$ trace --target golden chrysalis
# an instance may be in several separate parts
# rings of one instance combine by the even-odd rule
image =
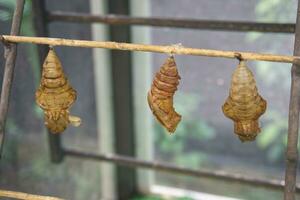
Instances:
[[[44,110],[44,114],[45,124],[48,129],[53,133],[60,133],[64,131],[70,122],[73,126],[79,126],[81,122],[81,119],[77,117],[69,115],[69,109],[73,103],[76,99],[76,92],[70,85],[64,73],[59,59],[56,54],[52,48],[50,48],[49,52],[44,62],[42,71],[42,75],[40,85],[35,95],[37,104]]]
[[[255,139],[260,130],[258,119],[265,111],[267,106],[267,102],[260,96],[257,90],[256,82],[252,73],[248,68],[245,61],[241,60],[237,68],[234,72],[232,76],[231,86],[229,96],[226,101],[222,108],[224,115],[233,120],[234,122],[234,131],[239,137],[242,142],[247,141],[251,141]]]
[[[161,67],[159,72],[155,76],[152,84],[151,89],[148,93],[148,103],[154,115],[159,122],[171,133],[175,132],[177,126],[181,119],[181,115],[176,112],[173,106],[173,97],[179,83],[180,77],[178,74],[178,72],[175,61],[173,56],[170,56]]]

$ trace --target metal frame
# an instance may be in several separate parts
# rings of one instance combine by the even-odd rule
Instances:
[[[90,15],[86,16],[82,15],[75,17],[69,13],[51,13],[46,16],[46,10],[43,1],[34,0],[33,3],[37,17],[35,21],[39,36],[47,36],[47,21],[52,20],[86,22],[97,22],[118,25],[123,24],[130,25],[144,25],[161,26],[215,30],[240,31],[248,31],[288,33],[296,32],[294,56],[300,56],[300,20],[300,4],[298,1],[298,9],[296,27],[292,24],[275,24],[214,21],[189,20],[153,18],[135,18],[121,15],[95,16]],[[200,177],[211,177],[224,180],[237,181],[257,186],[265,186],[277,189],[283,186],[283,181],[274,181],[258,180],[247,177],[237,176],[224,173],[196,171],[197,170],[186,169],[162,163],[148,162],[125,156],[120,156],[98,155],[68,150],[63,151],[58,137],[53,139],[50,135],[50,148],[53,161],[58,162],[62,161],[64,155],[103,161],[112,162],[117,164],[165,171]],[[285,185],[284,200],[295,200],[295,191],[300,189],[296,185],[296,177],[298,157],[297,145],[298,137],[299,120],[300,98],[300,69],[298,65],[294,64],[291,72],[292,78],[289,114],[288,147],[287,149]],[[1,140],[3,141],[5,121],[8,107],[10,90],[13,77],[13,70],[15,65],[16,55],[16,44],[7,44],[6,47],[7,52],[6,57],[5,71],[2,86],[2,91],[0,105],[0,132]],[[11,34],[16,36],[19,32],[23,9],[24,4],[24,0],[18,0],[13,21]],[[133,144],[132,122],[132,111],[128,110],[125,115],[131,117],[127,122],[130,124],[124,125],[126,133],[130,136],[130,140],[129,144]],[[129,190],[122,193],[125,195],[133,194],[135,178],[134,173],[130,173],[131,180],[127,188]],[[114,32],[112,27],[111,32],[113,39],[122,39],[120,35]],[[117,153],[122,153],[127,148],[120,143],[119,144]],[[120,171],[120,180],[124,184],[125,171]],[[131,93],[124,99],[130,107]],[[124,79],[127,89],[130,85],[131,78]],[[125,70],[130,71],[129,63],[130,65],[129,56],[125,60],[128,64]],[[126,153],[131,156],[134,156],[134,152],[131,148]],[[122,6],[122,1],[114,0],[115,5]],[[117,137],[123,136],[120,131],[115,132]],[[118,102],[115,98],[115,109],[118,104]],[[124,15],[124,10],[118,10]],[[115,90],[115,96],[120,91]],[[128,10],[128,1],[127,3],[126,7]],[[116,109],[117,112],[122,110]],[[114,7],[110,7],[112,11]],[[128,35],[128,31],[125,35]]]
[[[132,81],[133,83],[132,74],[132,59],[131,51],[123,52],[112,50],[110,52],[111,59],[112,87],[113,100],[114,122],[114,131],[115,143],[114,147],[117,154],[135,157],[135,145],[134,140],[135,136],[134,131],[133,102]],[[136,192],[136,173],[134,169],[123,167],[125,166],[116,166],[116,187],[118,199],[130,199]],[[111,41],[127,42],[131,42],[130,31],[130,27],[126,26],[109,26],[109,36]],[[110,0],[107,2],[108,6],[108,12],[110,13],[129,14],[129,0]]]
[[[298,141],[299,121],[300,99],[300,66],[294,63],[291,70],[291,85],[289,109],[288,133],[287,147],[286,154],[286,162],[285,181],[284,196],[284,200],[295,200],[295,188],[297,175],[298,155]],[[300,1],[298,0],[297,16],[296,23],[296,27],[294,47],[294,55],[299,57],[300,53]]]
[[[110,53],[111,52],[96,48],[92,50],[93,66],[95,93],[96,102],[98,102],[96,105],[97,127],[97,133],[98,137],[97,140],[98,148],[94,151],[102,154],[113,153],[115,152],[114,144],[114,125],[113,119],[114,119],[112,95],[111,66]],[[100,192],[103,199],[117,199],[116,190],[117,190],[115,182],[116,180],[116,166],[109,163],[102,162],[100,165],[100,183],[106,183],[99,186]],[[94,40],[108,40],[109,34],[108,27],[100,24],[91,24],[91,38]],[[108,5],[107,7],[108,0],[90,0],[90,12],[96,14],[106,14],[108,11]]]
[[[151,84],[152,80],[151,73],[152,75],[151,63],[153,54],[148,53],[144,53],[133,51],[132,53],[133,81],[133,85],[132,90],[134,94],[133,104],[134,102],[134,117],[135,143],[136,154],[135,158],[151,161],[154,157],[154,143],[153,145],[154,137],[153,131],[154,129],[152,119],[152,114],[145,102],[145,93],[146,95]],[[148,170],[143,168],[139,168],[136,170],[137,176],[137,190],[139,193],[148,194],[152,192],[153,185],[155,182],[155,175],[153,170]],[[149,26],[147,27],[131,26],[131,42],[139,44],[151,44],[151,31]],[[138,16],[149,17],[151,14],[151,0],[139,1],[141,0],[130,0],[130,15],[134,16]],[[143,67],[141,67],[141,63],[143,63]]]
[[[113,25],[140,25],[144,26],[167,27],[179,28],[198,29],[212,30],[227,31],[239,31],[243,32],[248,31],[264,32],[277,33],[295,33],[295,24],[287,23],[259,23],[255,22],[233,21],[202,20],[192,19],[171,18],[151,17],[134,17],[126,15],[113,14],[105,15],[99,15],[83,14],[72,12],[68,12],[54,11],[47,13],[47,19],[51,22],[64,22],[87,23],[101,23]]]
[[[83,159],[98,161],[110,162],[114,163],[118,165],[127,166],[134,168],[136,167],[141,168],[170,173],[179,174],[201,178],[212,178],[218,180],[233,182],[259,187],[269,188],[277,190],[282,190],[284,186],[284,181],[278,180],[268,180],[256,178],[248,177],[241,174],[231,174],[224,171],[217,171],[195,170],[183,167],[179,167],[175,165],[162,162],[148,161],[143,160],[127,156],[115,155],[110,154],[104,155],[91,153],[81,152],[75,150],[71,150],[65,149],[63,153],[67,156]],[[300,192],[300,185],[296,185],[297,192]]]
[[[43,0],[32,0],[33,19],[36,32],[36,34],[42,36],[46,37],[50,35],[49,34],[47,23],[48,22],[46,18],[46,8],[45,1]],[[47,129],[49,143],[50,153],[50,157],[52,162],[57,163],[61,162],[63,159],[63,155],[61,145],[61,140],[59,135],[57,134],[51,134]],[[48,46],[44,45],[39,45],[38,48],[40,66],[42,67],[43,62],[48,52]]]
[[[5,137],[5,127],[7,115],[9,104],[10,91],[12,86],[15,65],[17,53],[17,44],[9,43],[10,44],[5,44],[4,50],[5,52],[5,56],[4,54],[5,60],[4,73],[2,85],[0,104],[0,158],[2,153]],[[24,8],[25,0],[18,0],[16,4],[16,7],[14,11],[11,29],[10,35],[19,35],[20,31],[23,13]]]

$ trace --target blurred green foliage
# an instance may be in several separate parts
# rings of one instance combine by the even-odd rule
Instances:
[[[32,17],[32,11],[31,0],[27,0],[24,6],[23,17],[21,27],[21,35],[33,36],[35,35]],[[28,60],[32,69],[32,73],[33,73],[36,85],[38,84],[40,77],[40,68],[39,64],[37,46],[32,44],[28,44],[26,53],[27,53]],[[16,1],[6,0],[0,0],[0,21],[11,21],[12,19]],[[13,140],[8,140],[7,144],[10,148],[17,148],[17,144],[21,134],[22,134],[22,130],[15,124],[13,119],[8,118],[6,128],[8,133],[14,134]],[[38,111],[36,104],[33,101],[32,106],[35,111],[36,117],[42,118],[42,113]],[[10,151],[18,151],[15,149],[15,150],[11,149]],[[7,155],[10,156],[10,154]]]
[[[295,1],[291,0],[262,0],[257,3],[255,10],[255,13],[257,21],[281,23],[291,23],[295,21],[297,12],[295,5]],[[281,89],[289,89],[290,85],[290,70],[283,66],[282,65],[288,66],[288,64],[265,62],[257,62],[256,65],[257,66],[256,70],[259,76],[263,78],[265,83],[273,87],[278,87]],[[256,43],[263,44],[267,47],[266,51],[269,53],[278,53],[287,46],[285,46],[287,39],[286,34],[276,34],[276,40],[268,34],[262,33],[251,32],[247,34],[246,38],[249,43]]]
[[[181,92],[179,91],[175,96],[175,103],[176,111],[181,114],[183,118],[177,128],[176,132],[172,136],[157,122],[155,122],[155,144],[158,148],[159,153],[163,156],[180,165],[185,166],[192,168],[195,168],[200,166],[202,162],[206,160],[206,155],[197,149],[193,149],[190,145],[190,141],[196,142],[212,140],[215,136],[215,132],[213,128],[208,125],[205,121],[195,116],[195,112],[198,106],[200,98],[198,95],[187,93]]]
[[[6,126],[9,132],[12,139],[8,140],[6,140],[4,154],[5,152],[5,157],[1,159],[3,159],[8,163],[12,163],[16,162],[18,152],[18,148],[17,148],[19,140],[20,140],[21,136],[20,131],[21,131],[16,124],[13,118],[8,118],[6,121]]]
[[[266,116],[268,122],[263,128],[262,132],[257,139],[257,144],[261,149],[266,150],[269,161],[274,162],[276,161],[283,156],[284,151],[286,146],[287,128],[288,128],[287,119],[282,116],[279,111],[273,110],[268,112]]]
[[[258,147],[266,151],[267,158],[271,162],[279,161],[283,157],[286,145],[286,141],[288,124],[288,119],[282,115],[280,110],[278,108],[268,107],[268,111],[264,116],[267,122],[264,126],[259,136],[256,140]],[[289,0],[262,0],[257,3],[255,10],[256,18],[258,21],[269,22],[279,22],[283,23],[285,22],[290,23],[295,21],[296,17],[296,12],[295,1]],[[264,80],[265,87],[267,87],[271,90],[275,88],[286,91],[289,90],[291,82],[290,79],[290,69],[288,64],[265,62],[256,62],[256,70],[258,77]],[[274,41],[274,37],[269,37],[269,34],[257,33],[248,33],[246,38],[249,43],[253,42],[263,44],[268,47],[267,52],[272,53],[278,53],[284,48],[288,38],[283,34],[276,35],[276,41]]]
[[[260,0],[256,5],[255,10],[256,18],[261,21],[268,22],[291,22],[295,21],[296,17],[296,5],[295,1],[291,0]]]
[[[32,9],[31,0],[26,0],[25,2],[22,21],[21,28],[21,35],[30,36],[35,36],[33,21],[32,16]],[[41,71],[40,70],[38,51],[37,46],[32,44],[27,44],[26,46],[27,48],[27,52],[26,50],[28,60],[30,64],[34,78],[35,85],[37,86],[39,83]],[[0,0],[0,21],[5,21],[7,22],[12,20],[14,10],[16,2],[17,1],[5,0]],[[33,101],[32,107],[37,118],[42,118],[43,114],[41,110]],[[13,132],[13,127],[18,126],[15,124],[9,123],[8,122],[7,127],[8,132]],[[21,129],[18,129],[20,130],[19,131],[15,133],[21,133]],[[12,119],[9,121],[13,121]]]
[[[139,196],[135,197],[130,199],[131,200],[163,200],[163,198],[152,196]],[[173,200],[193,200],[190,198],[186,197],[183,197],[179,198],[172,198]],[[171,199],[171,198],[167,198],[167,199]]]
[[[64,163],[59,166],[51,163],[46,149],[47,143],[46,132],[44,132],[43,137],[36,137],[29,143],[32,144],[38,143],[37,146],[25,148],[24,147],[20,147],[22,142],[19,141],[26,139],[23,134],[25,131],[19,128],[12,117],[8,117],[6,124],[6,128],[9,135],[6,140],[5,145],[5,156],[2,160],[2,164],[0,170],[1,173],[12,173],[20,180],[13,180],[17,187],[16,189],[21,190],[27,187],[28,183],[30,183],[30,190],[34,189],[39,191],[37,193],[48,193],[55,188],[59,187],[66,188],[62,191],[71,191],[75,198],[71,198],[80,200],[85,199],[95,199],[95,196],[100,196],[100,194],[94,191],[99,191],[100,171],[95,169],[95,165],[78,166],[74,167],[69,163]],[[40,68],[37,46],[32,44],[26,44],[26,56],[31,67],[31,72],[34,78],[34,82],[37,87],[39,83],[41,71]],[[21,35],[30,36],[35,36],[32,14],[32,9],[31,0],[26,0],[21,27]],[[0,0],[0,21],[11,23],[16,1],[10,0]],[[42,118],[43,113],[33,101],[32,106],[37,118]],[[1,179],[0,183],[5,183],[8,176],[6,174],[5,178]],[[70,185],[77,190],[66,189],[69,185]],[[32,148],[39,148],[38,151],[31,149]],[[49,185],[55,185],[55,187],[49,187]],[[29,152],[20,152],[25,150]],[[41,144],[38,140],[42,140]],[[10,168],[4,166],[12,166]],[[41,188],[45,189],[43,192]]]
[[[34,36],[35,34],[33,22],[32,17],[32,11],[31,0],[26,0],[26,2],[24,8],[22,23],[21,28],[21,35],[30,36]],[[37,46],[32,44],[27,44],[27,56],[31,66],[35,81],[36,85],[39,83],[40,75],[40,70]],[[16,1],[8,0],[0,0],[0,20],[3,21],[11,21],[12,19]]]
[[[76,200],[89,199],[95,199],[95,196],[100,196],[99,186],[100,184],[100,174],[99,165],[95,164],[91,165],[92,164],[87,165],[85,161],[67,160],[59,165],[51,163],[49,160],[47,149],[46,150],[47,143],[46,136],[38,138],[42,140],[43,145],[41,145],[39,151],[30,154],[31,158],[28,159],[19,164],[21,166],[17,172],[17,177],[21,180],[26,180],[26,182],[20,182],[19,186],[27,187],[25,183],[29,183],[34,186],[40,188],[45,188],[45,191],[37,191],[40,193],[49,193],[49,191],[58,189],[64,191],[64,193],[71,193],[72,199]],[[35,150],[30,148],[30,152]],[[28,157],[28,153],[23,155]],[[71,188],[76,188],[75,190]]]

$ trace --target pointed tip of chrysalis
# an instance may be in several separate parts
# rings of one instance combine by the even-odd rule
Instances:
[[[46,57],[43,67],[50,68],[62,68],[61,65],[61,63],[58,57],[53,48],[49,48],[49,51]]]
[[[173,55],[171,55],[171,57],[170,55],[164,64],[164,66],[172,67],[176,67],[176,64],[175,59]]]
[[[59,61],[59,59],[53,48],[54,47],[49,47],[49,51],[47,55],[46,60],[46,61],[50,62],[48,61],[54,61],[52,62],[56,61],[55,62]]]
[[[42,76],[45,78],[53,78],[64,77],[63,72],[62,66],[60,61],[53,48],[49,48],[49,51],[47,55],[43,64],[43,72]]]
[[[177,76],[178,76],[178,72],[175,60],[173,56],[169,56],[171,57],[168,57],[162,66],[160,70],[163,74],[174,77]]]
[[[248,67],[246,65],[246,61],[244,60],[240,60],[239,63],[238,67]]]

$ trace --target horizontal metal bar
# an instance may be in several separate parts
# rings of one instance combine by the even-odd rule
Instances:
[[[150,52],[171,54],[186,55],[202,56],[213,57],[219,57],[235,59],[254,60],[267,61],[272,62],[276,62],[291,63],[300,64],[300,58],[295,56],[291,56],[270,54],[266,54],[250,52],[229,51],[206,49],[194,48],[190,48],[179,45],[148,45],[144,44],[124,43],[105,41],[76,40],[70,39],[57,38],[35,37],[0,35],[0,39],[3,42],[20,43],[24,43],[43,44],[55,46],[71,46],[75,47],[96,48],[100,48],[120,50],[131,51],[135,51]]]
[[[202,178],[211,178],[220,180],[233,182],[247,184],[253,186],[257,186],[269,188],[273,189],[282,190],[284,186],[284,180],[267,179],[263,179],[251,177],[247,177],[243,175],[239,174],[230,174],[224,171],[207,171],[202,169],[196,170],[181,167],[171,164],[160,162],[146,161],[126,156],[107,154],[106,155],[102,154],[96,154],[76,151],[74,150],[64,150],[65,155],[67,156],[84,159],[88,159],[96,161],[100,161],[111,162],[115,164],[124,166],[144,168],[154,170],[167,172]],[[295,186],[298,193],[300,191],[300,187],[299,185]]]
[[[105,15],[95,15],[83,13],[69,12],[56,11],[48,12],[47,19],[51,22],[59,21],[66,22],[89,23],[101,23],[113,25],[141,25],[146,26],[169,27],[179,28],[200,29],[208,30],[225,31],[239,31],[243,32],[250,31],[258,32],[281,33],[295,33],[295,24],[291,23],[267,23],[253,22],[229,21],[209,20],[187,19],[173,18],[151,17],[136,17],[124,15],[111,14]]]

